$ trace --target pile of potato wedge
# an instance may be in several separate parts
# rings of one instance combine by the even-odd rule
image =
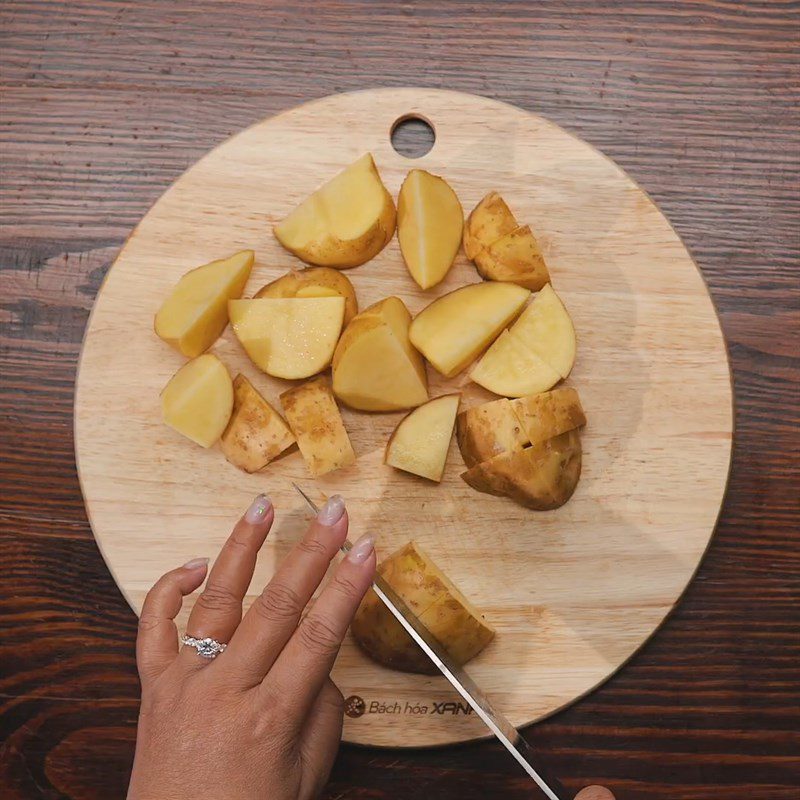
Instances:
[[[466,218],[454,189],[443,178],[415,168],[405,176],[396,203],[382,180],[371,154],[365,154],[314,192],[273,228],[280,245],[310,266],[292,270],[243,298],[256,259],[253,250],[244,250],[188,271],[164,300],[155,317],[155,334],[190,360],[175,373],[160,395],[164,422],[206,449],[218,442],[228,462],[247,472],[258,472],[296,444],[313,477],[348,467],[357,461],[338,404],[363,412],[407,412],[386,443],[385,464],[436,483],[442,480],[454,429],[466,469],[460,477],[477,491],[505,497],[537,511],[562,506],[576,489],[581,469],[580,429],[587,422],[575,388],[557,385],[569,376],[577,356],[573,321],[552,285],[544,254],[529,224],[520,224],[499,192],[490,191]],[[494,635],[492,628],[413,541],[383,562],[379,569],[411,607],[430,624],[455,660],[463,664],[479,652]],[[360,311],[355,288],[343,271],[367,263],[390,242],[395,233],[410,277],[423,291],[438,285],[449,272],[461,248],[476,267],[476,281],[435,299],[413,317],[400,297],[389,296]],[[353,625],[354,636],[369,655],[394,668],[423,672],[429,667],[376,598],[367,596]],[[229,323],[242,348],[259,371],[289,382],[279,397],[282,414],[243,373],[233,378],[218,357],[208,351]],[[463,374],[499,398],[461,410],[459,392],[429,397],[427,365],[448,379]]]

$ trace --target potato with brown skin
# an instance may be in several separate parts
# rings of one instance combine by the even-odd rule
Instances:
[[[498,496],[506,496],[526,507],[536,510],[550,510],[560,507],[570,499],[580,478],[582,451],[578,430],[574,429],[560,435],[518,451],[502,454],[472,467],[461,476],[466,483],[478,491]]]
[[[494,638],[495,632],[479,612],[413,540],[385,559],[378,567],[378,572],[403,600],[441,644],[457,664],[463,665],[476,656]],[[436,667],[406,632],[371,589],[365,597],[355,616],[351,628],[354,638],[361,648],[372,658],[385,666],[403,671],[430,674],[437,673]]]
[[[486,195],[470,214],[464,227],[463,242],[466,255],[475,263],[477,270],[483,279],[515,283],[536,292],[549,282],[550,278],[539,244],[529,226],[519,224],[502,197],[494,191]]]
[[[511,402],[505,398],[493,401],[470,408],[460,413],[457,418],[457,440],[461,454],[468,468],[502,453],[520,450],[529,442],[518,417],[514,412]]]
[[[280,399],[289,425],[311,474],[316,477],[353,464],[356,458],[327,377],[320,377],[293,388],[281,394]]]
[[[551,280],[539,244],[528,225],[517,227],[478,252],[474,259],[477,272],[485,279],[512,282],[536,292]]]
[[[474,260],[477,255],[486,245],[499,239],[517,228],[518,224],[513,214],[501,196],[495,190],[487,194],[478,204],[469,216],[464,227],[463,236],[463,242],[465,253],[470,260]]]
[[[328,267],[313,267],[300,270],[293,270],[264,286],[255,294],[253,299],[264,298],[283,298],[340,296],[345,298],[344,327],[358,312],[358,304],[354,287],[348,278],[339,271]]]
[[[520,398],[509,403],[521,426],[524,433],[533,445],[571,430],[582,427],[586,424],[586,418],[577,391],[571,387],[561,387],[551,391]]]
[[[234,395],[233,413],[220,441],[221,450],[230,463],[248,473],[253,473],[262,469],[279,455],[294,444],[296,440],[286,423],[280,415],[261,395],[243,374],[238,374],[233,383]]]

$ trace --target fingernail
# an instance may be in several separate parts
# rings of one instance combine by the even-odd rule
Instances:
[[[201,567],[206,566],[209,562],[209,558],[195,558],[185,563],[183,566],[184,569],[193,570],[198,569]]]
[[[345,510],[345,503],[343,498],[338,494],[332,496],[327,500],[318,513],[317,518],[318,522],[322,525],[328,527],[332,526],[341,519]]]
[[[249,524],[254,525],[261,523],[265,518],[272,505],[271,500],[265,494],[259,494],[255,499],[245,514],[245,519]]]
[[[360,564],[367,560],[374,550],[375,538],[369,534],[365,534],[358,539],[347,555],[347,559],[357,564]]]

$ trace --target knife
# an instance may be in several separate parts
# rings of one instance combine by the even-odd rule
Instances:
[[[444,648],[400,597],[380,575],[376,573],[372,587],[376,594],[405,630],[461,696],[470,706],[525,771],[534,781],[549,800],[568,800],[562,785],[551,776],[546,777],[531,748],[508,719],[493,707],[486,696],[465,671],[452,660]],[[294,487],[315,514],[320,510],[316,505],[294,481]],[[353,545],[347,539],[340,549],[347,553]]]

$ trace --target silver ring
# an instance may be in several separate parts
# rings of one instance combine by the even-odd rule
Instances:
[[[182,644],[194,647],[200,656],[207,659],[213,659],[227,648],[227,644],[219,642],[209,637],[199,639],[188,635],[184,635],[181,640]]]

